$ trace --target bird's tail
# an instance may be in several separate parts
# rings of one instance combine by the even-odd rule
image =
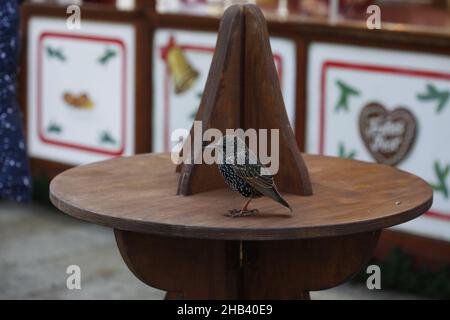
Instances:
[[[274,196],[274,200],[275,200],[282,205],[287,208],[292,212],[293,211],[291,207],[287,201],[282,197],[278,191],[278,190],[275,189]]]

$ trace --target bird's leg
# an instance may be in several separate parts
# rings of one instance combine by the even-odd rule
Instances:
[[[254,198],[250,198],[245,204],[243,208],[239,210],[240,209],[235,209],[229,210],[229,214],[225,214],[228,216],[235,217],[250,216],[255,214],[259,211],[257,209],[249,210],[248,211],[248,206],[251,201]]]
[[[247,211],[248,206],[252,199],[251,196],[247,202],[246,202],[244,206],[241,210],[241,212]]]

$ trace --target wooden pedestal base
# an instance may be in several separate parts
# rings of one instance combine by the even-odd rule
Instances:
[[[243,198],[229,190],[221,189],[184,196],[176,195],[175,191],[179,178],[168,154],[151,154],[129,157],[120,157],[71,169],[56,177],[50,185],[51,199],[57,208],[75,217],[114,228],[119,249],[130,270],[146,284],[169,292],[166,298],[203,299],[309,299],[309,292],[329,288],[342,283],[359,271],[372,254],[382,229],[413,219],[429,209],[432,203],[432,189],[426,182],[406,172],[382,165],[329,157],[304,155],[316,192],[307,198],[283,193],[293,208],[291,215],[268,198],[260,198],[255,206],[259,211],[258,215],[235,219],[222,215]]]
[[[116,241],[123,259],[135,276],[148,285],[167,291],[166,299],[309,299],[309,292],[330,288],[341,284],[357,273],[371,256],[379,237],[379,231],[332,237],[291,240],[248,241],[195,239],[159,236],[115,229]]]

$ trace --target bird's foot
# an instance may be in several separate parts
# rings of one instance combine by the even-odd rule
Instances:
[[[231,209],[233,210],[229,210],[229,212],[224,215],[227,216],[235,218],[239,217],[250,216],[254,215],[259,212],[258,211],[257,209],[245,210],[235,209]]]

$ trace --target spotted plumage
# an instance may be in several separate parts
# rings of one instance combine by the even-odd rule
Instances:
[[[261,163],[253,151],[248,148],[243,140],[236,136],[232,135],[225,135],[218,143],[211,145],[217,152],[220,160],[218,165],[219,170],[228,186],[233,190],[239,193],[243,196],[249,199],[241,210],[234,209],[230,211],[230,215],[234,217],[254,214],[258,210],[247,210],[248,205],[252,199],[267,196],[293,211],[289,205],[278,192],[272,175],[268,174],[267,170]]]
[[[262,194],[256,190],[249,184],[243,180],[243,179],[236,175],[235,171],[232,165],[228,164],[219,164],[218,166],[220,172],[224,178],[228,186],[233,190],[239,192],[242,196],[247,197],[257,198],[262,196]]]

